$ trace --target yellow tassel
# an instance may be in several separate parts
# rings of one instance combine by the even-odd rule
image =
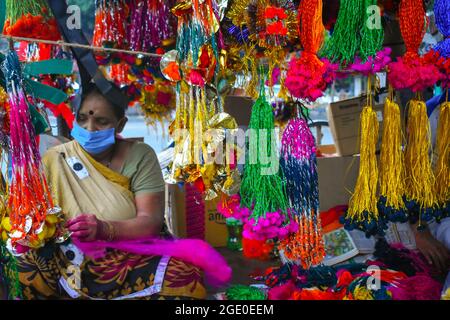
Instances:
[[[404,162],[402,146],[401,118],[399,105],[393,99],[393,95],[391,91],[391,97],[386,99],[384,107],[383,128],[381,147],[379,179],[380,191],[380,196],[379,203],[380,213],[390,221],[395,222],[407,222],[407,213],[403,198],[405,190],[404,179]]]
[[[378,173],[376,153],[376,145],[378,138],[378,134],[379,126],[376,113],[369,104],[363,108],[361,116],[361,126],[360,130],[361,134],[360,143],[360,164],[359,173],[354,192],[349,202],[349,207],[345,217],[345,224],[346,228],[351,230],[355,228],[365,231],[367,235],[382,233],[383,226],[380,222],[377,204],[377,189]]]
[[[412,99],[408,105],[408,123],[407,127],[408,139],[405,155],[406,187],[406,205],[410,213],[410,219],[412,223],[419,221],[420,228],[422,220],[428,220],[432,218],[434,209],[436,209],[436,199],[434,191],[435,178],[432,169],[429,153],[431,149],[431,143],[430,124],[428,119],[426,105],[424,101],[417,99]]]
[[[450,161],[450,102],[447,101],[440,106],[440,113],[436,141],[436,152],[438,157],[435,168],[435,175],[436,179],[435,184],[435,193],[439,207],[445,212],[438,218],[442,218],[449,215],[450,187],[450,171],[449,167]]]

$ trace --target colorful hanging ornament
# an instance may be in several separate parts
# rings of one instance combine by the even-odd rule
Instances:
[[[101,47],[106,46],[104,47],[124,48],[124,44],[126,39],[126,4],[124,0],[95,0],[95,19],[93,37],[92,42],[93,46]],[[98,54],[104,54],[103,52]]]
[[[146,121],[147,125],[153,125],[157,122],[162,124],[164,119],[171,119],[175,106],[175,95],[174,88],[165,80],[155,78],[152,84],[149,84],[143,87],[142,94],[140,101],[141,110],[144,112],[144,117]]]
[[[434,7],[435,23],[437,28],[441,32],[444,37],[444,39],[440,42],[431,50],[425,55],[425,59],[427,59],[427,62],[436,65],[440,71],[442,76],[441,79],[441,86],[444,88],[450,88],[450,12],[450,2],[446,0],[435,0]]]
[[[284,83],[286,75],[285,74],[288,68],[285,64],[286,57],[285,48],[287,44],[294,41],[298,36],[297,30],[298,26],[297,17],[297,11],[292,0],[252,0],[247,6],[246,25],[249,31],[249,40],[264,49],[264,53],[268,61],[268,85],[271,89],[274,85],[273,78],[273,73],[276,67],[280,69],[280,83],[281,87],[279,97],[285,97],[285,90]]]
[[[361,114],[360,129],[360,161],[359,172],[354,191],[349,202],[349,207],[342,219],[346,229],[350,230],[357,229],[365,232],[367,237],[377,234],[382,235],[387,227],[386,221],[378,210],[377,203],[378,170],[376,152],[376,146],[378,139],[378,132],[379,126],[376,113],[372,108],[373,100],[371,78],[368,78],[367,100],[367,104],[363,109]]]
[[[60,219],[57,213],[61,210],[54,206],[44,174],[35,137],[35,130],[32,125],[28,103],[23,86],[23,78],[18,56],[14,51],[10,51],[6,57],[3,66],[7,81],[7,85],[10,107],[10,134],[11,138],[10,149],[12,169],[12,177],[8,202],[8,212],[9,216],[3,217],[2,224],[4,228],[8,233],[8,238],[6,245],[13,255],[19,255],[25,252],[30,248],[39,248],[48,240],[60,235],[62,231],[58,226]]]
[[[52,14],[48,6],[47,1],[43,0],[24,0],[20,1],[14,0],[6,0],[6,20],[3,29],[3,34],[12,36],[32,38],[47,40],[60,40],[61,36],[58,29],[56,19]]]
[[[436,217],[438,220],[450,216],[450,137],[450,103],[447,99],[440,107],[440,113],[438,122],[438,126],[436,138],[436,148],[437,160],[435,166],[435,192],[439,209],[438,213]],[[447,96],[448,94],[448,88],[447,90]]]
[[[174,5],[175,1],[173,0],[131,0],[129,6],[129,21],[127,37],[128,46],[130,50],[139,51],[149,51],[150,49],[169,45],[174,42],[176,26],[176,21],[175,16],[170,13],[170,8]]]
[[[286,182],[286,190],[288,198],[290,211],[298,225],[298,230],[286,240],[282,241],[279,249],[283,251],[284,256],[289,260],[301,263],[302,267],[306,269],[321,262],[325,254],[319,212],[319,198],[315,140],[309,128],[306,120],[301,118],[295,118],[289,122],[283,134],[282,142],[280,163]]]
[[[300,2],[299,13],[299,33],[303,49],[299,58],[294,56],[290,61],[285,82],[285,86],[293,97],[302,99],[308,102],[313,102],[322,95],[328,85],[334,80],[335,76],[334,71],[338,70],[338,65],[333,65],[326,59],[318,59],[317,53],[322,45],[324,38],[325,29],[322,22],[322,0],[305,0]]]
[[[240,192],[242,206],[252,210],[252,214],[244,225],[244,233],[247,229],[250,235],[257,234],[264,228],[269,228],[265,234],[277,234],[287,236],[293,225],[287,210],[288,209],[284,183],[280,175],[278,165],[275,166],[274,161],[278,161],[274,128],[274,121],[272,109],[270,105],[265,98],[263,82],[261,83],[260,90],[260,96],[253,106],[250,121],[249,128],[252,132],[246,140],[247,150],[243,177]],[[278,231],[286,227],[287,231]]]
[[[395,101],[393,92],[391,87],[390,95],[385,102],[383,114],[383,127],[381,147],[380,163],[379,178],[380,194],[378,205],[379,212],[388,220],[392,222],[406,222],[408,219],[408,214],[403,199],[405,192],[405,178],[404,157],[402,147],[402,136],[400,106]]]
[[[419,56],[418,51],[427,27],[427,22],[422,0],[403,0],[401,1],[398,15],[401,33],[405,43],[406,53],[395,61],[389,64],[388,80],[394,89],[410,89],[414,92],[419,92],[424,90],[428,87],[434,86],[442,77],[437,67],[427,59]]]
[[[381,21],[381,16],[376,17],[377,11],[373,12],[369,9],[377,5],[377,0],[363,0],[359,1],[347,0],[341,0],[339,8],[338,17],[331,38],[325,43],[322,54],[334,63],[338,61],[343,68],[347,67],[354,62],[358,65],[366,63],[370,59],[375,59],[376,55],[382,48],[384,33],[381,25],[377,27],[374,21],[374,25],[370,25],[371,18],[376,20]],[[379,62],[384,60],[378,58]],[[369,62],[369,66],[373,63]]]
[[[437,213],[437,208],[436,195],[434,191],[435,179],[432,168],[430,159],[431,141],[430,124],[428,118],[426,105],[419,95],[408,102],[407,142],[405,154],[406,182],[405,202],[410,214],[410,221],[413,223],[419,222],[418,229],[422,228],[422,221],[430,221]]]

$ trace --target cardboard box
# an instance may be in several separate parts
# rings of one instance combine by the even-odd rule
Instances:
[[[359,168],[359,156],[349,156],[341,157],[331,157],[317,158],[319,185],[319,192],[320,212],[327,211],[335,206],[348,204],[348,202],[357,180]]]
[[[337,153],[342,156],[347,156],[357,154],[359,153],[360,125],[360,117],[362,110],[366,103],[366,99],[363,95],[359,97],[332,103],[327,108],[327,112],[330,130],[333,136],[336,146]],[[384,104],[383,103],[377,104],[373,107],[376,113],[380,125],[379,136],[379,141],[381,140],[383,113]],[[379,100],[384,102],[384,98]]]
[[[186,207],[186,194],[184,186],[173,184],[166,184],[166,220],[169,230],[176,236],[180,238],[187,238],[187,237],[199,230],[189,230],[187,223],[186,214],[190,214]],[[227,244],[228,233],[226,225],[225,219],[221,214],[217,212],[216,206],[220,198],[218,197],[210,201],[204,201],[204,222],[203,229],[204,239],[210,244],[215,247],[225,247]]]

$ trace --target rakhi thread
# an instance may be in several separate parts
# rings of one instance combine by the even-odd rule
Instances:
[[[15,255],[22,254],[30,248],[38,248],[55,235],[59,218],[54,214],[60,211],[55,207],[44,175],[39,152],[35,137],[35,130],[32,126],[28,103],[22,84],[23,79],[17,54],[11,50],[7,55],[3,66],[7,81],[7,88],[10,105],[10,132],[11,138],[10,151],[12,162],[12,177],[8,202],[9,216],[3,218],[2,224],[8,233],[9,238],[6,242],[7,248]]]
[[[436,195],[434,191],[435,179],[430,160],[431,141],[430,124],[428,118],[426,104],[418,97],[409,101],[408,106],[407,141],[405,156],[406,182],[405,202],[410,214],[410,221],[414,223],[418,222],[418,229],[423,227],[422,222],[431,220],[435,215],[435,211],[437,208]]]
[[[286,182],[286,189],[289,208],[298,225],[298,230],[281,243],[279,248],[288,259],[292,261],[299,261],[304,269],[308,269],[313,265],[319,264],[323,260],[325,253],[319,211],[319,198],[315,140],[311,132],[305,119],[298,118],[290,120],[283,134],[282,142],[280,163]]]
[[[381,145],[379,179],[380,195],[378,203],[378,209],[386,219],[392,222],[406,222],[408,219],[408,213],[405,206],[403,198],[405,191],[405,185],[404,181],[405,177],[404,158],[402,147],[402,140],[401,117],[399,105],[395,102],[392,90],[390,96],[386,99],[383,114],[383,129]]]
[[[439,212],[436,217],[438,220],[450,216],[450,170],[449,166],[450,162],[450,102],[447,101],[440,105],[440,112],[436,140],[436,149],[435,149],[437,156],[434,174],[435,174],[435,192],[439,208]]]
[[[368,100],[367,105],[362,109],[360,124],[360,163],[359,172],[354,191],[349,202],[349,207],[343,218],[345,228],[349,230],[358,229],[365,232],[367,237],[377,234],[382,235],[387,227],[386,223],[378,210],[377,203],[378,167],[376,153],[376,146],[378,139],[378,132],[379,126],[376,113],[372,107],[372,91],[370,77],[368,83],[368,92],[367,90]]]
[[[95,20],[93,38],[92,44],[99,47],[106,46],[118,48],[124,48],[126,36],[126,25],[125,0],[96,0],[95,5],[96,9],[95,14]]]

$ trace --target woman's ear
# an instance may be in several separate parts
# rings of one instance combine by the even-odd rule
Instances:
[[[123,130],[128,120],[128,118],[126,117],[124,117],[120,120],[119,120],[116,130],[117,133],[121,133]]]

